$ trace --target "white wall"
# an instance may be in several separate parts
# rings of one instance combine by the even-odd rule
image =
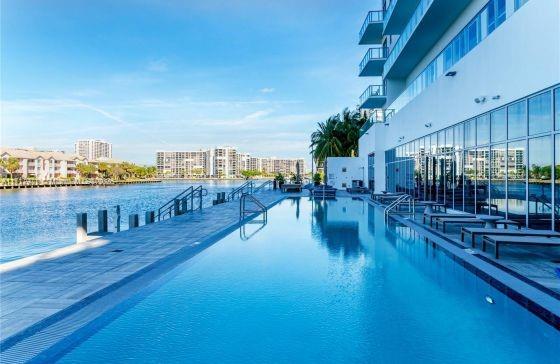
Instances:
[[[367,187],[367,156],[365,159],[361,157],[331,157],[327,159],[327,183],[332,186],[338,189],[344,189],[352,187],[352,180],[359,180],[363,181],[363,185]],[[344,168],[347,171],[343,171]]]
[[[375,125],[360,140],[360,155],[365,157],[365,167],[367,172],[367,154],[376,151],[376,191],[384,190],[385,179],[384,152],[389,149],[483,113],[556,84],[560,83],[560,2],[556,0],[531,0],[515,13],[452,68],[457,73],[455,77],[441,77],[392,117],[389,126]],[[472,18],[473,7],[469,6],[462,16]],[[485,96],[487,101],[481,104],[474,103],[474,98]],[[425,128],[425,123],[432,123],[432,128]],[[497,100],[491,100],[496,95],[501,97]],[[445,34],[447,38],[452,39],[451,34]]]

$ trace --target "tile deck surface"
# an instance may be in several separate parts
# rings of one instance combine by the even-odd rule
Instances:
[[[210,239],[239,224],[239,201],[233,201],[156,223],[125,231],[35,256],[33,263],[25,266],[17,266],[17,262],[0,265],[0,325],[2,349],[19,341],[19,336],[24,336],[40,329],[58,316],[63,317],[68,310],[82,303],[97,299],[105,291],[134,275],[150,269],[160,261],[171,256],[180,251],[196,250],[203,240]],[[256,194],[260,201],[269,206],[292,194],[282,194],[277,191],[267,191]]]

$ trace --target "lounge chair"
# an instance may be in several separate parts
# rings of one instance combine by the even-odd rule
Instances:
[[[436,229],[438,229],[440,224],[442,226],[442,230],[445,234],[446,230],[446,225],[455,224],[471,224],[484,225],[487,223],[481,219],[473,218],[436,218]],[[504,225],[504,227],[511,225],[518,226],[519,222],[511,220],[502,219],[495,222],[498,225]]]
[[[329,199],[333,199],[336,198],[336,193],[337,189],[327,185],[322,185],[324,186],[318,186],[310,190],[310,193],[313,198]]]
[[[476,215],[465,213],[442,213],[438,212],[436,213],[424,213],[423,216],[423,223],[425,224],[427,218],[429,219],[430,225],[431,227],[433,224],[433,219],[440,218],[474,218],[475,216]]]
[[[499,259],[499,249],[500,245],[511,245],[534,246],[560,246],[560,238],[539,237],[535,236],[513,236],[491,235],[484,235],[483,240],[482,250],[486,251],[486,244],[495,245],[495,259]]]
[[[463,227],[461,230],[461,240],[463,243],[466,235],[471,235],[471,244],[473,248],[475,246],[476,236],[481,235],[489,235],[512,236],[529,236],[552,237],[560,237],[560,233],[555,231],[549,230],[522,230],[504,229],[498,228],[494,229],[490,228],[479,228]]]
[[[281,191],[284,192],[301,192],[302,190],[302,185],[297,183],[293,184],[290,184],[284,183],[281,188]]]

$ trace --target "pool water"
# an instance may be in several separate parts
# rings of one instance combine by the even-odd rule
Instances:
[[[130,361],[152,363],[187,362],[226,363],[250,362],[271,363],[328,362],[377,362],[394,363],[417,362],[460,363],[557,363],[560,344],[560,333],[500,293],[402,226],[385,229],[382,212],[360,200],[340,199],[336,201],[314,202],[302,198],[284,200],[269,211],[268,224],[251,236],[260,226],[256,224],[247,225],[244,231],[236,231],[178,267],[160,282],[154,282],[147,290],[119,308],[111,320],[98,320],[104,324],[60,358],[63,363],[94,362],[101,363]],[[486,296],[494,300],[494,304],[487,303]]]

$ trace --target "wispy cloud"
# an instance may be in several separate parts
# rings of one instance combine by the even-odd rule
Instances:
[[[260,89],[259,91],[264,94],[272,93],[275,92],[275,88],[267,87]]]
[[[158,59],[160,60],[153,60],[148,63],[147,70],[151,72],[167,72],[168,70],[168,66],[167,62],[163,59]]]

